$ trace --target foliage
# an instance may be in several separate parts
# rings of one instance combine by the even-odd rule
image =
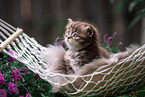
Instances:
[[[139,89],[131,89],[131,92],[125,95],[123,95],[121,96],[122,95],[118,96],[115,97],[144,97],[145,95],[145,87],[143,87]]]
[[[117,7],[117,12],[118,12],[122,11],[120,10],[123,9],[124,6],[128,4],[128,12],[130,12],[131,14],[131,12],[135,13],[134,17],[130,24],[129,25],[129,29],[133,28],[135,25],[136,24],[142,19],[145,17],[145,1],[143,0],[122,0],[121,2]],[[114,0],[111,2],[116,1]]]
[[[111,53],[118,53],[119,51],[119,49],[122,44],[122,42],[117,42],[119,43],[115,46],[113,46],[113,42],[115,41],[114,38],[116,37],[117,33],[118,32],[114,32],[112,36],[108,36],[107,38],[107,34],[104,35],[103,40],[104,40],[102,46],[103,47],[109,51]]]
[[[51,93],[51,85],[46,81],[45,81],[42,79],[36,74],[31,71],[23,64],[19,62],[13,58],[10,57],[4,54],[0,59],[0,97],[57,97],[59,95],[60,97],[60,94],[55,94]],[[61,97],[63,96],[62,94]],[[12,53],[11,51],[10,53]]]

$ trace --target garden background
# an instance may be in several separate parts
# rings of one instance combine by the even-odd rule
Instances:
[[[113,35],[114,32],[117,32],[115,39],[114,38],[115,41],[113,45],[115,45],[121,42],[123,43],[120,49],[124,51],[125,47],[132,43],[144,44],[145,42],[145,29],[144,31],[145,25],[145,10],[144,6],[145,4],[144,0],[0,0],[0,18],[17,27],[23,28],[24,32],[30,36],[30,37],[34,37],[41,45],[45,46],[48,44],[53,44],[56,38],[59,37],[63,37],[63,34],[65,30],[65,25],[67,24],[67,20],[68,18],[72,18],[74,20],[79,20],[88,22],[94,24],[99,30],[102,40],[103,42],[103,36],[105,35],[109,36]],[[0,60],[1,64],[7,64],[8,68],[9,68],[8,56],[4,56],[5,61],[1,61]],[[53,95],[50,91],[49,89],[47,93],[48,94],[41,94],[41,96],[45,97],[47,95],[55,96],[55,95],[59,95],[61,94],[57,94]],[[14,61],[11,65],[12,65],[12,69],[15,69],[17,62]],[[39,85],[35,85],[37,86],[35,87],[40,86],[36,92],[40,89],[42,89],[43,84]],[[31,75],[27,75],[30,77],[34,77],[33,73],[31,71]],[[19,70],[23,67],[17,66]],[[29,88],[30,84],[26,87]],[[11,74],[11,71],[9,71],[9,74]],[[30,93],[31,95],[35,93]],[[5,67],[1,67],[1,69],[3,68]],[[5,73],[3,72],[1,71],[1,73]],[[40,91],[43,92],[43,90]],[[22,84],[21,82],[20,85]],[[22,88],[17,88],[20,89]]]
[[[145,4],[142,0],[0,0],[0,17],[9,23],[15,26],[15,27],[19,27],[23,28],[25,33],[26,33],[30,36],[35,38],[39,43],[45,46],[45,45],[53,43],[57,36],[62,37],[63,37],[63,33],[65,30],[65,25],[67,24],[67,20],[68,18],[72,18],[73,20],[77,20],[86,21],[91,23],[95,25],[99,30],[102,38],[104,34],[112,35],[112,33],[117,32],[117,36],[115,40],[118,42],[119,41],[123,42],[123,44],[122,48],[126,47],[127,46],[132,43],[138,43],[142,44],[145,42],[144,37],[144,23],[145,19],[143,18],[139,19],[139,20],[130,30],[129,27],[130,23],[133,21],[136,16],[136,12],[142,10]],[[130,6],[133,1],[136,2],[136,1],[140,2],[136,4],[134,8],[133,6],[130,12],[129,8]]]

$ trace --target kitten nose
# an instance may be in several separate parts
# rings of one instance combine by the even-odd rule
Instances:
[[[70,39],[72,37],[70,36],[67,38]]]

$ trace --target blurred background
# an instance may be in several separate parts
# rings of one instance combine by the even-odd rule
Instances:
[[[16,27],[19,27],[23,28],[24,32],[28,34],[30,37],[34,37],[41,45],[45,46],[48,44],[53,44],[56,38],[59,37],[63,37],[63,34],[65,30],[65,25],[67,24],[67,20],[68,18],[72,18],[74,20],[86,21],[92,24],[98,28],[101,36],[102,42],[103,44],[103,37],[106,33],[108,37],[109,36],[113,35],[114,32],[117,32],[116,36],[114,39],[115,41],[113,45],[117,45],[120,41],[121,42],[123,43],[121,47],[123,48],[127,46],[132,43],[136,43],[141,44],[145,43],[145,30],[144,32],[145,26],[145,4],[144,0],[0,0],[0,18],[6,21]]]

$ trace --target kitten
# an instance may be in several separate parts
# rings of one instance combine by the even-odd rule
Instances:
[[[94,59],[95,59],[99,58],[104,57],[108,58],[109,56],[109,55],[108,51],[101,47],[99,43],[99,35],[98,31],[95,27],[90,24],[84,22],[76,21],[71,20],[73,19],[68,19],[69,22],[68,23],[66,26],[66,29],[64,37],[66,45],[68,46],[68,50],[65,53],[64,58],[67,68],[67,74],[72,74],[79,70],[81,67],[90,62]]]

